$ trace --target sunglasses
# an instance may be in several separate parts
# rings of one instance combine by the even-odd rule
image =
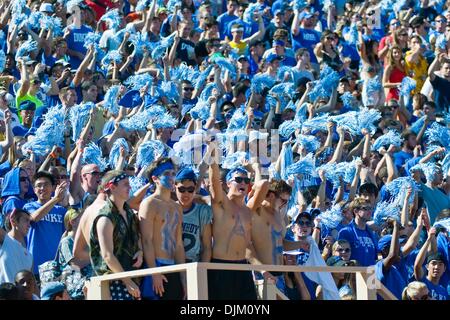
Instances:
[[[445,20],[435,20],[436,23],[447,23],[447,21]]]
[[[402,33],[398,35],[402,36],[408,36],[408,34],[406,33]]]
[[[364,207],[359,207],[359,210],[370,211],[374,210],[373,209],[372,207],[368,206],[362,206]]]
[[[182,89],[185,91],[192,91],[195,89],[192,87],[186,87]]]
[[[244,183],[249,184],[251,180],[250,178],[244,177],[246,178],[242,177],[236,177],[235,176],[234,181],[239,184],[239,183],[246,182]]]
[[[349,248],[341,248],[336,250],[340,253],[348,253],[352,250]]]
[[[312,225],[313,224],[309,221],[300,221],[299,220],[298,225],[303,226],[311,227]]]
[[[20,177],[19,180],[21,182],[29,181],[28,177]]]
[[[101,174],[101,172],[94,171],[92,172],[88,172],[84,174],[90,174],[94,176],[100,176]]]
[[[400,24],[400,22],[394,22],[396,23],[392,23],[389,25],[394,26],[399,26]]]
[[[194,193],[195,189],[195,187],[191,187],[193,186],[189,187],[178,187],[177,190],[181,193],[189,192],[190,193]]]

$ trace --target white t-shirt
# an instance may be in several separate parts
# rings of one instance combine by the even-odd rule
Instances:
[[[0,245],[0,283],[8,282],[13,283],[15,276],[19,271],[24,270],[32,270],[33,259],[31,253],[18,241],[14,239],[10,236],[7,233],[4,238],[3,244]]]

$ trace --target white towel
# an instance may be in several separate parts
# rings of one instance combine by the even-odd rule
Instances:
[[[341,300],[339,294],[337,287],[333,278],[330,272],[304,272],[305,275],[312,281],[322,286],[323,294],[323,300]],[[310,250],[308,259],[304,265],[305,266],[327,266],[320,253],[320,251],[315,241],[309,236],[307,239],[310,245]]]

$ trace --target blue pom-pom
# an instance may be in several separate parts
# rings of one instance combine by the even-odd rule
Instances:
[[[286,170],[286,174],[289,176],[292,175],[305,174],[314,175],[316,171],[315,166],[315,161],[314,157],[312,153],[309,153],[308,155],[289,166]]]
[[[262,94],[264,90],[269,89],[275,84],[276,80],[275,78],[269,75],[265,74],[261,74],[253,77],[251,85],[251,92],[258,94]]]
[[[372,150],[378,151],[381,147],[388,147],[391,145],[395,145],[393,146],[399,147],[402,145],[403,141],[400,134],[395,130],[390,130],[385,134],[381,136],[376,139],[372,146]]]
[[[315,137],[310,135],[305,135],[301,134],[297,136],[296,142],[301,145],[305,148],[307,153],[315,152],[320,146],[321,145],[319,140]]]
[[[366,129],[372,134],[374,134],[377,128],[376,123],[376,122],[382,118],[380,111],[379,111],[375,109],[369,109],[365,107],[362,107],[358,113],[357,118],[359,131],[361,132],[362,129]]]
[[[426,136],[428,144],[434,143],[438,143],[442,146],[447,148],[450,147],[450,130],[446,127],[436,122],[434,122],[425,132],[425,138]]]
[[[448,41],[447,40],[445,34],[440,34],[436,39],[436,47],[442,50],[446,50]]]
[[[193,118],[194,119],[200,119],[204,121],[206,121],[210,116],[210,105],[207,101],[201,100],[200,99],[197,103],[189,112]]]
[[[399,177],[387,184],[386,185],[386,190],[393,196],[393,200],[391,201],[400,206],[403,206],[405,198],[406,197],[408,188],[412,188],[413,195],[418,189],[414,180],[410,177]],[[415,198],[410,196],[409,203],[411,204]]]
[[[100,21],[103,21],[107,23],[109,28],[115,30],[117,30],[120,25],[122,18],[119,13],[118,9],[113,9],[113,10],[106,12],[100,19]]]
[[[294,0],[294,10],[301,10],[305,8],[308,4],[307,1],[303,0]]]
[[[170,69],[170,77],[171,79],[181,81],[186,80],[190,82],[195,86],[197,87],[197,83],[199,78],[201,77],[201,73],[195,68],[186,65],[186,63],[182,63],[178,66]],[[206,82],[206,77],[205,80]]]
[[[37,42],[33,40],[28,40],[24,42],[23,42],[18,49],[15,56],[16,60],[18,60],[18,58],[23,57],[30,54],[32,52],[36,50],[37,50],[38,46]]]
[[[349,92],[345,92],[345,93],[341,95],[341,99],[344,107],[346,109],[353,109],[356,102],[356,100],[354,96]]]
[[[427,181],[428,182],[430,182],[434,180],[436,176],[438,168],[436,164],[429,162],[425,163],[419,163],[411,168],[410,167],[410,172],[411,174],[415,172],[416,171],[420,171],[424,174]]]
[[[222,70],[228,70],[232,79],[236,77],[236,68],[234,64],[228,59],[226,58],[218,57],[214,59],[214,63],[218,65]]]
[[[147,184],[147,180],[146,179],[141,177],[131,176],[129,179],[130,187],[130,189],[131,187],[129,196],[132,197],[136,192]]]
[[[301,128],[302,126],[300,122],[295,120],[287,120],[289,121],[284,121],[279,127],[279,133],[282,137],[287,138],[289,138],[296,130]]]
[[[102,153],[99,147],[94,143],[92,142],[86,146],[83,151],[82,160],[82,164],[95,164],[99,167],[101,171],[104,171],[107,167],[107,161],[103,158]]]
[[[178,122],[173,116],[168,113],[164,113],[164,114],[158,117],[153,119],[152,124],[155,129],[171,128],[175,128],[177,126]]]
[[[108,52],[102,60],[101,63],[104,68],[108,68],[111,63],[114,62],[119,63],[121,62],[123,57],[122,57],[121,53],[117,50],[112,50]]]
[[[416,134],[417,135],[420,131],[424,124],[426,119],[426,116],[423,116],[417,120],[411,125],[410,130]]]
[[[374,214],[374,223],[379,226],[381,226],[385,223],[388,218],[393,219],[400,223],[400,207],[393,203],[383,202],[379,202],[376,207]]]
[[[51,151],[54,146],[63,146],[64,139],[64,135],[65,127],[60,124],[64,123],[65,113],[64,109],[60,105],[56,105],[58,106],[51,107],[44,116],[44,119],[42,123],[36,131],[34,139],[31,141],[26,143],[22,146],[22,150],[24,153],[29,149],[33,150],[37,156],[45,157],[47,153]]]
[[[149,85],[153,82],[153,77],[148,73],[141,73],[143,74],[139,74],[131,76],[123,83],[126,85],[132,90],[139,90],[144,87],[144,86]]]
[[[411,93],[416,87],[416,81],[413,79],[409,77],[404,77],[402,80],[399,92],[401,96],[409,96]]]
[[[255,11],[258,11],[259,7],[259,4],[257,3],[250,3],[248,7],[245,10],[243,15],[243,19],[242,19],[245,23],[250,24],[254,23],[254,21],[253,16]]]
[[[327,113],[322,115],[321,115],[305,121],[302,125],[302,129],[307,129],[323,131],[327,132],[327,124],[329,116]]]
[[[210,65],[198,75],[198,77],[193,84],[198,91],[205,83],[213,68],[213,65]],[[211,84],[212,83],[208,84],[211,85]],[[204,89],[203,91],[205,91]]]
[[[247,115],[243,113],[241,109],[238,109],[234,111],[234,112],[228,126],[227,131],[228,132],[245,128],[247,123],[248,119]]]
[[[322,213],[317,217],[321,219],[321,223],[331,230],[337,228],[343,218],[341,211],[341,207],[338,203],[329,209]]]
[[[163,81],[160,86],[161,89],[164,94],[165,98],[166,97],[173,102],[177,102],[179,98],[179,90],[176,84],[172,81]]]
[[[70,11],[75,7],[80,5],[83,1],[84,0],[69,0],[68,2],[67,0],[66,7],[68,12],[72,12]]]
[[[450,166],[450,152],[448,153],[447,153],[443,160],[439,163],[441,163],[441,167],[444,175],[445,176],[449,174]]]
[[[99,42],[101,38],[101,35],[97,33],[93,32],[89,32],[85,37],[83,47],[87,49],[92,45],[97,49],[99,48]]]
[[[112,85],[107,91],[104,97],[103,107],[111,113],[111,114],[116,115],[120,112],[119,111],[118,98],[121,86],[119,85]]]
[[[238,151],[224,158],[222,163],[222,167],[226,169],[234,169],[234,168],[242,166],[242,161],[245,160],[249,160],[248,155],[246,152]]]
[[[127,142],[124,138],[120,138],[116,140],[111,148],[109,156],[109,162],[108,162],[111,169],[115,168],[119,159],[120,153],[120,148],[122,147],[124,148],[126,153],[129,153],[129,147]]]
[[[151,140],[143,143],[139,146],[137,153],[136,160],[136,164],[138,168],[143,168],[149,165],[153,162],[157,160],[163,154],[165,149],[164,145],[161,141],[157,140]]]
[[[3,72],[6,64],[6,56],[3,50],[0,50],[0,73]]]
[[[88,120],[91,109],[95,107],[94,103],[89,102],[87,103],[81,104],[73,106],[70,110],[69,117],[72,127],[73,134],[72,137],[73,141],[77,141],[82,131]]]

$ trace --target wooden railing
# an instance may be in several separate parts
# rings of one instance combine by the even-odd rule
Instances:
[[[109,281],[130,278],[136,278],[148,276],[157,273],[161,274],[177,272],[186,272],[187,290],[187,300],[208,300],[207,270],[229,270],[291,272],[319,272],[342,273],[352,273],[356,274],[356,294],[357,300],[376,300],[377,293],[386,300],[397,300],[393,294],[382,284],[376,279],[373,267],[316,267],[296,266],[233,264],[211,263],[187,263],[183,264],[138,270],[93,277],[86,282],[87,290],[87,300],[110,300]],[[288,299],[285,295],[277,289],[275,285],[267,282],[263,280],[255,281],[261,299],[267,300]]]

